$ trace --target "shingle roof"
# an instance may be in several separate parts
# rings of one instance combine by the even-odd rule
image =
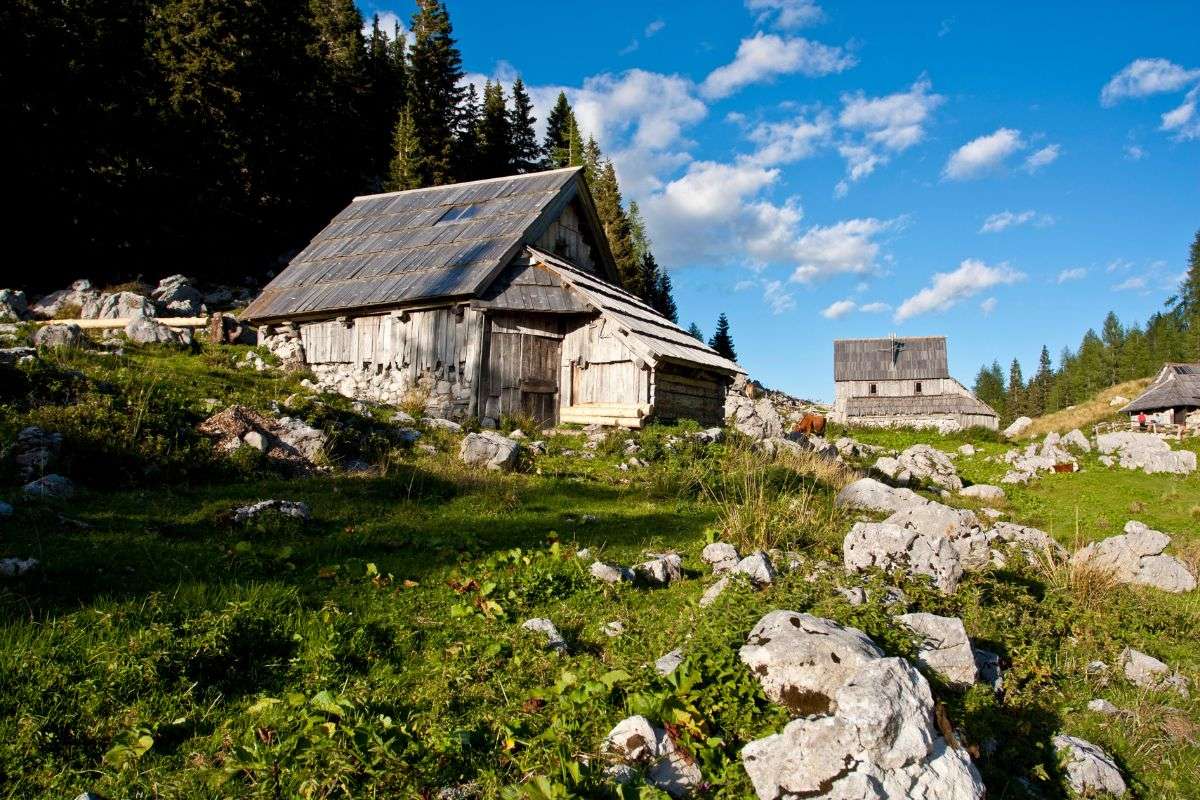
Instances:
[[[834,381],[908,379],[932,379],[949,377],[947,358],[946,338],[940,337],[907,337],[834,340]]]
[[[579,312],[588,312],[593,309],[577,293],[566,287],[560,279],[551,271],[534,264],[527,253],[517,256],[512,262],[483,293],[478,303],[482,307],[500,310],[564,313]]]
[[[1140,395],[1120,411],[1128,413],[1178,408],[1200,408],[1200,364],[1186,364],[1170,363],[1165,365],[1153,383]]]
[[[575,196],[581,197],[586,210],[591,208],[579,167],[524,175],[355,198],[291,262],[247,309],[244,316],[252,321],[366,308],[396,306],[435,298],[476,296],[527,242],[533,241]],[[608,252],[600,254],[607,267]]]
[[[639,298],[619,288],[577,268],[565,260],[531,247],[526,247],[530,258],[550,271],[565,285],[574,291],[596,310],[617,322],[631,350],[652,365],[664,361],[698,366],[729,374],[745,374],[744,370],[736,363],[720,356],[711,348],[668,320]]]
[[[974,396],[954,394],[890,397],[878,396],[852,397],[847,400],[847,417],[875,416],[928,416],[942,414],[968,414],[998,416],[997,412]]]

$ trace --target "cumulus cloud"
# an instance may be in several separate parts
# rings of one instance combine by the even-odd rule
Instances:
[[[1111,288],[1115,291],[1132,291],[1141,290],[1145,288],[1147,284],[1146,278],[1142,276],[1133,276],[1120,283],[1116,284]]]
[[[964,180],[978,177],[1002,164],[1008,156],[1025,147],[1019,129],[1001,128],[991,134],[979,137],[965,144],[953,153],[948,160],[942,174],[945,179]]]
[[[922,76],[906,91],[878,97],[868,97],[861,92],[841,96],[842,107],[837,123],[846,133],[846,138],[837,148],[846,163],[847,177],[835,188],[835,194],[840,197],[848,192],[849,184],[863,179],[888,162],[890,155],[908,149],[924,139],[926,126],[933,111],[944,102],[944,97],[930,92],[932,85],[928,78]]]
[[[1044,227],[1054,224],[1054,219],[1049,215],[1039,213],[1033,210],[1028,210],[1016,212],[1006,210],[988,216],[980,229],[979,233],[998,233],[1011,227],[1029,224],[1033,224],[1039,227]]]
[[[894,314],[895,321],[902,322],[913,317],[932,312],[944,312],[964,300],[972,297],[987,289],[1000,285],[1012,284],[1024,278],[1024,274],[1012,269],[1006,263],[993,267],[975,259],[966,259],[952,272],[933,274],[930,285],[902,302]]]
[[[998,301],[995,297],[988,297],[980,303],[980,310],[985,316],[989,316],[995,309]]]
[[[1197,113],[1197,104],[1200,93],[1200,84],[1188,92],[1183,103],[1174,109],[1163,114],[1161,118],[1161,130],[1173,132],[1177,140],[1188,140],[1200,138],[1200,117]]]
[[[1200,69],[1188,69],[1161,58],[1141,58],[1133,61],[1113,76],[1103,88],[1100,95],[1101,103],[1106,106],[1111,106],[1125,99],[1146,97],[1151,95],[1177,91],[1200,79]]]
[[[799,73],[809,77],[817,77],[845,71],[857,64],[857,59],[841,47],[827,45],[800,37],[786,37],[758,32],[755,36],[741,41],[733,61],[714,70],[706,77],[700,88],[703,95],[711,99],[725,98],[745,86],[773,78],[778,75]]]
[[[1062,284],[1071,281],[1080,280],[1087,276],[1087,268],[1078,267],[1078,268],[1063,269],[1057,276],[1057,283]]]
[[[815,155],[819,149],[830,141],[834,125],[832,117],[828,112],[822,112],[811,118],[799,117],[792,120],[757,124],[746,137],[758,147],[748,158],[750,162],[767,166],[790,163]]]
[[[834,302],[820,312],[826,319],[839,319],[853,312],[858,308],[857,303],[849,299],[842,299]]]
[[[881,246],[876,239],[882,233],[899,224],[899,220],[881,220],[873,218],[859,218],[842,221],[828,226],[813,226],[797,239],[790,249],[790,255],[796,260],[797,265],[791,277],[791,281],[805,283],[820,277],[836,274],[870,272],[874,267]]]
[[[871,302],[859,306],[859,311],[865,313],[882,313],[892,309],[889,304],[882,302]]]
[[[768,280],[763,283],[763,300],[774,315],[778,315],[795,308],[795,301],[792,293],[786,291],[781,280]]]
[[[1025,160],[1025,168],[1028,172],[1032,173],[1049,164],[1056,160],[1059,156],[1061,152],[1061,146],[1057,144],[1052,144],[1041,148],[1030,155]]]
[[[761,24],[772,23],[780,28],[793,29],[816,24],[824,20],[824,12],[814,0],[746,0],[746,8],[753,12],[757,12],[757,22]]]

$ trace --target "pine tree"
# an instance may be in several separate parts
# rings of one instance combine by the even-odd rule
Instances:
[[[704,337],[702,331],[696,323],[692,322],[689,326],[687,333],[699,341],[704,342]]]
[[[646,231],[645,222],[640,212],[640,207],[636,201],[631,201],[628,206],[627,212],[633,256],[636,262],[641,263],[650,251],[651,245]]]
[[[673,285],[667,270],[659,269],[659,275],[654,294],[655,302],[655,308],[665,317],[674,323],[678,323],[678,310],[676,302],[673,296]],[[647,255],[652,258],[652,254]]]
[[[973,392],[980,400],[993,408],[1003,419],[1006,414],[1006,398],[1003,372],[997,360],[989,367],[981,367],[974,384]]]
[[[1026,409],[1027,405],[1026,390],[1020,364],[1015,357],[1010,364],[1008,386],[1006,391],[1007,401],[1007,410],[1010,420],[1021,416],[1027,415]]]
[[[459,105],[462,95],[459,83],[462,77],[461,56],[452,35],[452,26],[444,3],[439,0],[418,0],[418,11],[413,15],[411,26],[414,38],[409,55],[409,105],[415,137],[415,171],[421,186],[446,184],[454,181],[453,155]]]
[[[574,125],[574,115],[565,93],[560,91],[554,106],[548,115],[545,134],[542,147],[544,153],[546,168],[551,169],[561,168],[571,165],[570,142],[570,132]]]
[[[418,158],[415,128],[410,108],[406,106],[401,112],[395,125],[393,137],[393,157],[389,166],[389,175],[384,187],[389,191],[400,191],[418,188],[422,185],[420,175],[417,169]]]
[[[640,297],[647,298],[649,288],[642,281],[641,265],[634,260],[629,221],[622,207],[622,199],[614,165],[609,159],[600,163],[601,153],[595,142],[592,138],[587,145],[595,177],[587,179],[592,190],[598,216],[603,226],[617,269],[621,285],[628,291]],[[589,168],[585,164],[585,176]]]
[[[707,345],[723,357],[736,362],[737,357],[726,314],[722,312],[718,318],[715,331]]]
[[[538,171],[543,168],[543,151],[537,140],[535,128],[536,118],[533,114],[533,107],[531,99],[519,75],[512,85],[512,107],[510,119],[512,161],[515,171],[519,173],[528,173]]]
[[[512,133],[502,85],[498,82],[488,81],[485,85],[481,117],[478,130],[479,148],[479,177],[484,178],[505,176],[513,173]]]
[[[478,94],[475,86],[472,82],[466,88],[457,119],[455,136],[454,161],[455,172],[459,181],[470,181],[484,177],[481,167],[480,136],[482,121],[481,109]]]

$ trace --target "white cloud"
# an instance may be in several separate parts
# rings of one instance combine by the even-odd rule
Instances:
[[[944,312],[958,303],[994,286],[1014,283],[1024,278],[1024,274],[1012,269],[1005,264],[992,267],[979,260],[965,259],[953,272],[933,274],[930,285],[902,302],[894,314],[895,321],[902,322],[915,316],[932,312]]]
[[[963,180],[977,177],[1001,164],[1007,157],[1025,146],[1019,130],[1002,128],[991,134],[979,137],[965,144],[951,155],[942,173],[945,179]]]
[[[1134,144],[1130,144],[1125,149],[1126,157],[1130,160],[1135,161],[1139,161],[1148,156],[1148,153],[1141,146]]]
[[[1106,272],[1111,274],[1112,273],[1120,271],[1122,272],[1127,270],[1133,266],[1133,262],[1121,259],[1113,259],[1106,267]]]
[[[627,55],[636,51],[640,46],[640,42],[637,38],[633,38],[629,43],[629,44],[617,51],[619,55]]]
[[[758,281],[753,279],[741,279],[734,286],[734,292],[741,292],[758,286]]]
[[[1200,69],[1186,69],[1163,58],[1144,58],[1135,60],[1113,76],[1102,89],[1100,98],[1103,105],[1110,106],[1128,98],[1139,98],[1156,94],[1176,91],[1200,79]]]
[[[1083,279],[1087,274],[1087,268],[1078,267],[1078,268],[1063,269],[1057,276],[1057,283],[1062,284],[1071,281]]]
[[[995,297],[988,297],[980,303],[980,310],[985,316],[989,316],[995,309],[998,301]]]
[[[988,216],[980,229],[979,233],[997,233],[1005,230],[1010,227],[1019,226],[1031,223],[1039,227],[1046,227],[1054,224],[1054,218],[1046,214],[1040,214],[1033,210],[1028,210],[1016,212],[1006,210]]]
[[[854,301],[847,299],[843,299],[834,302],[820,312],[826,319],[839,319],[855,311],[858,307]]]
[[[649,23],[648,23],[644,30],[644,36],[647,38],[651,38],[659,32],[666,26],[666,21],[659,19],[657,19]]]
[[[748,159],[752,163],[768,166],[789,163],[815,155],[818,149],[829,142],[833,129],[832,116],[825,111],[810,119],[799,117],[793,120],[759,124],[749,132],[748,138],[759,147]]]
[[[1028,156],[1025,161],[1025,169],[1031,173],[1035,172],[1042,167],[1047,165],[1055,161],[1061,153],[1061,146],[1057,144],[1051,144],[1040,149]]]
[[[1146,278],[1141,276],[1133,276],[1120,283],[1113,286],[1113,291],[1121,291],[1140,290],[1145,288],[1147,284]]]
[[[373,34],[374,15],[378,16],[381,31],[390,39],[394,39],[398,28],[400,35],[408,37],[409,32],[406,25],[399,15],[389,10],[376,10],[369,19],[364,18],[364,23],[362,31],[363,35],[368,38]]]
[[[793,29],[820,23],[824,18],[824,12],[814,0],[746,0],[746,6],[750,11],[758,12],[757,21],[761,24],[773,21],[778,28]]]
[[[1177,140],[1188,140],[1200,138],[1200,117],[1197,113],[1197,104],[1200,93],[1200,84],[1188,92],[1183,103],[1174,109],[1163,114],[1161,118],[1161,130],[1174,132]]]
[[[882,302],[872,302],[859,306],[859,311],[865,313],[882,313],[892,309],[889,304]]]
[[[840,47],[822,44],[800,37],[786,37],[758,32],[754,37],[741,40],[734,61],[712,71],[701,85],[701,93],[712,100],[726,97],[747,85],[770,79],[778,75],[799,73],[809,77],[816,77],[841,72],[854,66],[858,60]]]
[[[948,18],[941,21],[937,34],[940,39],[946,36],[951,32],[954,21],[954,18]]]
[[[781,280],[768,280],[763,283],[763,299],[773,314],[778,315],[795,308],[795,301],[793,295],[784,289]]]
[[[839,153],[846,162],[847,176],[835,189],[835,196],[842,197],[848,192],[849,184],[863,179],[888,162],[890,154],[906,150],[924,139],[926,126],[933,111],[945,101],[942,96],[930,93],[931,83],[926,77],[921,77],[906,91],[878,97],[868,97],[861,92],[841,96],[842,108],[837,121],[848,137],[838,147]]]
[[[868,272],[874,268],[880,247],[876,237],[898,224],[900,220],[880,220],[873,218],[859,218],[842,221],[828,226],[814,226],[808,230],[793,243],[790,254],[798,264],[792,274],[791,281],[804,283],[833,274]]]

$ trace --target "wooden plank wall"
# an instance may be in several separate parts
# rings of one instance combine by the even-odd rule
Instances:
[[[570,330],[563,339],[562,370],[560,380],[563,407],[593,403],[616,404],[646,404],[651,402],[649,371],[638,367],[635,356],[623,342],[623,338],[612,321],[601,318]]]
[[[726,382],[717,376],[701,372],[665,367],[660,365],[654,372],[654,397],[655,417],[662,419],[693,419],[703,425],[723,425]]]
[[[552,222],[534,245],[547,252],[559,255],[569,259],[589,272],[595,272],[595,258],[583,232],[583,226],[575,202],[571,202],[557,221]]]
[[[518,314],[490,314],[488,321],[487,366],[481,381],[480,401],[481,415],[498,421],[504,416],[530,414],[541,423],[551,425],[556,422],[562,342],[562,318],[556,315]]]

